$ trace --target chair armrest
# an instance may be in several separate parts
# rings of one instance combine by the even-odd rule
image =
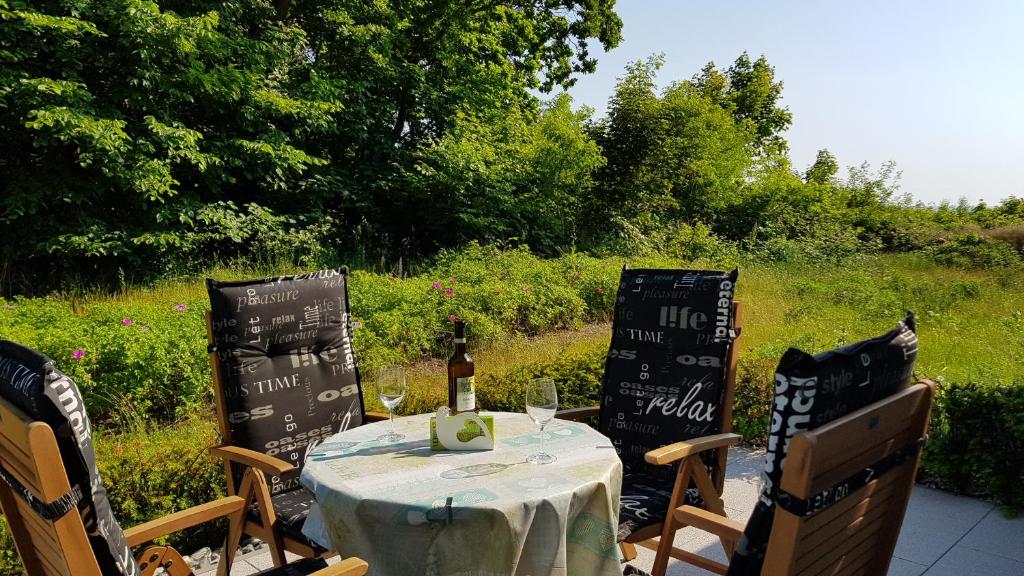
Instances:
[[[667,445],[650,451],[645,454],[645,461],[650,464],[663,465],[677,461],[691,455],[720,447],[735,445],[743,438],[739,435],[731,433],[725,433],[696,438]]]
[[[600,406],[592,406],[590,407],[573,408],[557,411],[554,418],[556,418],[565,420],[576,421],[586,418],[595,417],[599,416]]]
[[[193,527],[231,514],[242,510],[245,506],[245,500],[237,496],[229,496],[177,512],[124,530],[124,534],[129,546],[136,546],[184,529]]]
[[[317,571],[309,576],[362,576],[366,574],[368,570],[368,564],[360,558],[355,557],[351,557],[326,568]]]
[[[298,469],[286,461],[246,448],[230,445],[222,445],[209,448],[211,455],[221,458],[225,460],[258,469],[267,474],[277,476],[287,476],[291,473],[295,473]]]
[[[366,423],[367,422],[374,422],[388,420],[390,415],[384,413],[368,411],[364,413]]]
[[[689,505],[684,505],[674,510],[674,517],[676,521],[716,535],[729,541],[736,542],[742,535],[745,528],[744,524],[723,516]]]

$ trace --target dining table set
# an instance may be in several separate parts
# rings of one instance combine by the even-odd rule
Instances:
[[[356,555],[366,560],[377,574],[479,575],[490,574],[566,574],[621,575],[622,567],[616,539],[622,472],[622,464],[609,439],[585,424],[558,420],[541,431],[534,420],[524,413],[481,413],[493,417],[495,434],[493,450],[445,451],[430,449],[430,414],[408,416],[349,429],[327,438],[308,454],[300,482],[316,496],[303,529],[303,534],[315,543],[346,556]],[[541,447],[554,459],[548,464],[534,464],[527,459]],[[402,438],[394,441],[389,429]]]

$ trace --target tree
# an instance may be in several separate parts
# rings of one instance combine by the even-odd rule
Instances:
[[[438,145],[459,124],[485,121],[505,112],[534,122],[539,104],[529,90],[571,85],[577,75],[595,69],[589,45],[596,40],[609,50],[619,41],[621,25],[610,0],[413,0],[406,2],[365,2],[361,0],[251,2],[111,0],[0,0],[0,50],[6,61],[0,72],[0,122],[9,150],[0,161],[0,270],[7,274],[59,281],[60,269],[109,278],[124,268],[143,276],[232,256],[274,258],[349,242],[359,229],[381,241],[387,251],[410,245],[406,214],[433,217],[405,187],[420,166],[420,154]],[[17,233],[43,218],[50,222],[36,236]],[[416,249],[426,252],[437,246],[429,242]]]
[[[678,82],[665,89],[660,97],[655,92],[654,76],[663,61],[659,56],[630,64],[624,76],[620,78],[609,106],[607,119],[595,129],[597,140],[606,154],[607,164],[599,173],[600,185],[595,193],[592,228],[607,228],[608,219],[619,217],[649,228],[660,219],[675,218],[712,223],[740,184],[751,159],[749,154],[753,136],[746,124],[738,124],[732,115],[706,95],[700,86],[692,82]]]
[[[792,123],[792,114],[787,108],[780,105],[784,83],[775,80],[775,70],[763,55],[753,62],[744,51],[725,72],[720,71],[711,61],[691,81],[702,94],[731,114],[741,123],[749,123],[755,136],[754,141],[758,153],[762,156],[784,156],[788,150],[788,145],[782,135]]]
[[[807,170],[804,178],[805,182],[825,185],[833,183],[839,168],[838,162],[834,155],[830,153],[827,149],[822,149],[817,152],[815,162]]]
[[[304,94],[291,73],[309,64],[297,58],[303,39],[299,29],[272,21],[259,4],[245,10],[229,5],[221,12],[199,8],[184,15],[162,10],[156,4],[137,0],[101,2],[42,1],[29,3],[0,1],[0,49],[8,61],[0,72],[0,122],[7,140],[0,180],[0,222],[4,269],[30,273],[29,260],[50,277],[63,265],[80,273],[125,268],[159,268],[173,252],[194,253],[225,237],[211,219],[246,219],[254,213],[241,205],[278,207],[293,204],[308,170],[326,161],[302,148],[302,139],[329,130],[337,104]],[[260,250],[247,234],[234,238],[240,250]]]

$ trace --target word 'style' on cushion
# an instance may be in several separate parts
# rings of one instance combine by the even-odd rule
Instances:
[[[307,455],[320,441],[341,430],[360,425],[364,419],[361,388],[352,345],[352,332],[347,289],[348,269],[332,269],[306,274],[239,282],[207,281],[211,305],[211,324],[225,411],[230,429],[230,442],[279,458],[301,469]],[[299,487],[297,477],[282,479],[271,478],[271,494],[280,494]]]
[[[52,360],[35,351],[10,341],[0,340],[0,395],[31,417],[47,424],[53,429],[73,493],[82,495],[77,500],[77,511],[81,516],[102,574],[134,576],[139,570],[119,524],[113,516],[104,486],[97,468],[92,438],[92,428],[77,384],[56,368]]]

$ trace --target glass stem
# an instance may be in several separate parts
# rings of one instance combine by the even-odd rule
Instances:
[[[394,435],[395,431],[394,432],[393,415],[393,411],[389,406],[389,417],[391,434]]]
[[[541,450],[540,450],[542,454],[545,454],[546,435],[544,431],[544,429],[546,425],[546,423],[543,425],[541,425]]]

